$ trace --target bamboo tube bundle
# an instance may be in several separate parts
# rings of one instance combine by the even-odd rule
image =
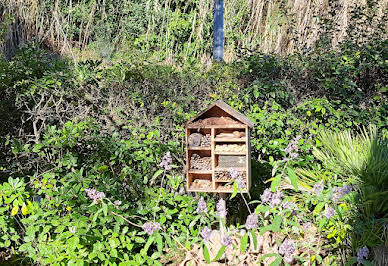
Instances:
[[[232,180],[232,178],[229,171],[216,171],[215,174],[215,179],[217,180],[221,180],[223,181],[228,180]],[[246,179],[246,172],[244,171],[238,171],[238,173],[245,181]]]
[[[201,157],[197,154],[193,154],[190,159],[190,168],[193,169],[206,170],[210,170],[211,168],[211,157]]]
[[[200,146],[203,147],[210,147],[211,145],[211,135],[209,134],[207,134],[201,137],[201,142]]]
[[[245,152],[246,150],[246,145],[244,144],[217,144],[215,150],[218,151],[222,151],[239,152]]]

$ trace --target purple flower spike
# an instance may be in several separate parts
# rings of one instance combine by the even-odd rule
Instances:
[[[268,187],[267,190],[266,188],[261,196],[261,199],[263,203],[268,202],[270,202],[272,199],[272,194],[273,194]]]
[[[196,211],[198,214],[207,213],[207,206],[206,202],[202,196],[198,202],[198,206],[196,210]]]
[[[160,167],[164,168],[166,171],[167,169],[167,171],[172,169],[171,165],[172,161],[172,158],[170,152],[167,152],[163,158],[162,157],[162,162],[160,163]]]
[[[334,216],[335,212],[334,208],[332,207],[328,207],[326,210],[325,214],[323,215],[328,219],[329,219]]]
[[[253,229],[257,229],[258,227],[258,216],[254,213],[253,213],[248,216],[246,221],[245,226],[247,230]]]
[[[222,236],[221,240],[221,244],[227,247],[231,245],[233,242],[232,238],[228,235],[227,236],[226,234]]]
[[[217,214],[220,218],[225,218],[227,214],[226,208],[226,204],[225,200],[221,198],[218,202],[216,206]]]
[[[277,193],[273,193],[272,198],[270,204],[271,207],[273,207],[277,205],[281,204],[282,200],[282,192],[280,191],[275,192]]]
[[[319,197],[323,189],[323,181],[319,181],[321,182],[316,183],[313,188],[312,191],[314,193]]]
[[[357,260],[360,264],[361,263],[365,260],[363,259],[367,259],[369,255],[369,249],[365,246],[361,248],[360,248],[357,253]]]
[[[294,244],[294,242],[288,239],[286,239],[279,248],[279,254],[283,255],[284,260],[288,263],[291,263],[293,260],[293,256],[296,250]]]
[[[211,241],[210,240],[212,232],[211,228],[210,230],[206,225],[201,231],[201,235],[204,241],[205,242]]]
[[[348,185],[345,186],[340,188],[338,187],[334,187],[333,192],[332,200],[333,202],[337,202],[347,194],[351,192],[352,190],[352,186]]]
[[[159,223],[155,222],[148,222],[144,224],[143,223],[142,228],[147,234],[152,235],[154,231],[158,231],[161,230],[161,227]]]
[[[91,189],[85,189],[85,193],[86,192],[88,197],[93,200],[93,201],[96,205],[100,199],[101,200],[105,198],[105,194],[104,192],[100,192],[93,188]]]

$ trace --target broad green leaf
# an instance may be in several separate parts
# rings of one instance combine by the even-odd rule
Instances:
[[[12,208],[11,212],[11,216],[14,216],[18,213],[19,207],[20,206],[16,205]]]
[[[147,254],[147,252],[149,248],[152,244],[154,242],[155,238],[154,236],[150,236],[147,241],[147,242],[144,247],[145,254],[146,252]],[[142,239],[143,241],[145,240],[139,237],[136,237],[135,240],[135,242],[140,243],[142,242],[138,242],[138,238]]]
[[[238,191],[238,187],[237,182],[234,182],[233,187],[233,192],[230,199],[232,199],[237,195]]]
[[[271,183],[271,191],[274,192],[275,192],[277,188],[281,182],[281,174],[277,174],[274,179]]]
[[[27,214],[28,210],[27,205],[26,207],[25,203],[23,203],[22,210],[22,214],[25,215]]]
[[[272,253],[264,255],[257,260],[258,264],[259,263],[265,259],[267,258],[274,257],[279,257],[281,258],[279,254],[275,253]]]
[[[251,230],[251,234],[252,240],[254,247],[255,250],[257,250],[257,241],[256,230]]]
[[[295,173],[292,168],[287,167],[288,175],[289,178],[291,183],[294,187],[296,191],[300,190],[298,188],[297,177]]]
[[[210,257],[209,252],[205,244],[203,244],[203,249],[202,247],[203,251],[203,255],[205,259],[208,264],[210,263]]]
[[[152,178],[150,182],[151,185],[155,182],[156,178],[161,175],[164,171],[163,169],[158,169],[160,170],[156,171]]]
[[[217,253],[215,259],[214,257],[213,261],[218,261],[222,256],[226,248],[226,246],[222,246]]]
[[[248,239],[248,233],[247,233],[242,237],[241,241],[240,248],[241,253],[245,253],[247,247]]]
[[[282,261],[282,259],[283,258],[279,257],[274,260],[276,261],[274,261],[269,265],[272,266],[277,266],[281,265]]]
[[[317,204],[313,212],[315,214],[319,214],[322,209],[323,208],[325,204],[324,202],[321,202]]]
[[[162,237],[159,233],[157,234],[156,235],[156,240],[158,252],[162,253],[163,245],[163,241]]]

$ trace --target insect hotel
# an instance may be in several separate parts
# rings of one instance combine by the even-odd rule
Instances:
[[[251,186],[250,144],[250,134],[249,129],[254,125],[248,118],[225,103],[219,100],[214,103],[198,115],[190,120],[185,124],[186,132],[186,160],[187,192],[196,192],[232,193],[234,183],[236,180],[243,192],[247,193]]]

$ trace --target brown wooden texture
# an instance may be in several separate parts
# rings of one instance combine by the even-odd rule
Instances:
[[[232,169],[227,165],[220,167],[218,166],[219,160],[219,156],[225,155],[240,156],[245,156],[245,163],[240,167],[235,168],[237,171],[242,172],[246,182],[246,188],[242,191],[247,194],[251,186],[251,177],[250,134],[249,129],[254,125],[248,118],[221,101],[217,101],[197,116],[186,123],[186,165],[187,191],[192,192],[205,192],[225,194],[233,192],[233,181],[224,176]],[[190,147],[188,143],[189,135],[195,133],[199,133],[203,135],[210,134],[210,147],[205,147],[201,146],[195,147]],[[190,161],[194,153],[194,158],[203,157],[211,157],[211,169],[192,169]],[[209,123],[221,121],[220,122],[230,121],[230,124],[205,124],[197,123],[197,126],[191,124],[196,121],[204,121],[208,118]],[[225,145],[218,148],[223,149],[227,143],[231,145],[232,149],[236,148],[240,151],[216,151],[217,145]],[[225,180],[216,180],[216,173],[219,171],[227,172],[223,174]],[[195,168],[200,168],[196,162]],[[245,148],[240,146],[245,144]],[[208,139],[204,140],[208,143]],[[211,119],[214,117],[218,119]]]

